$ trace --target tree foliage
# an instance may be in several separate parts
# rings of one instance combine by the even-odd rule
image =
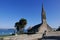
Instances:
[[[15,25],[16,30],[18,31],[23,28],[24,28],[27,23],[27,20],[23,18],[22,18],[18,21],[20,22],[16,22]]]

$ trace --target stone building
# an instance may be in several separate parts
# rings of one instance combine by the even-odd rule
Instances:
[[[41,23],[36,25],[30,29],[28,29],[28,32],[31,33],[44,33],[44,31],[48,31],[46,32],[52,31],[52,29],[47,23],[46,19],[46,15],[45,11],[43,7],[43,4],[42,7],[41,19],[42,22]]]

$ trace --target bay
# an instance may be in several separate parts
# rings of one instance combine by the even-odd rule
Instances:
[[[0,29],[0,35],[9,35],[15,33],[15,29]]]

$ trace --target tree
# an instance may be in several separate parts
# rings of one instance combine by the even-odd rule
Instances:
[[[16,22],[15,25],[16,30],[19,31],[19,22]]]
[[[24,28],[27,23],[27,20],[23,18],[22,18],[19,20],[20,21],[15,23],[15,27],[18,32]]]
[[[24,28],[27,23],[27,20],[23,18],[22,17],[19,21],[19,23],[21,28]]]

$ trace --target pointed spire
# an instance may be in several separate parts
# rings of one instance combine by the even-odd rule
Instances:
[[[44,10],[43,3],[42,4],[42,23],[44,19],[45,21],[46,19],[46,15]]]
[[[42,18],[45,19],[46,19],[46,16],[43,5],[42,3]]]

